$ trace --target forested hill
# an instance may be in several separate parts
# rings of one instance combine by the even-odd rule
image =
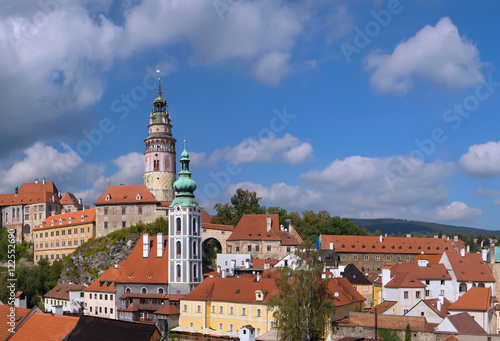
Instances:
[[[440,232],[447,235],[458,235],[460,234],[469,236],[471,233],[475,236],[480,234],[484,237],[489,236],[493,236],[500,237],[500,230],[490,230],[467,227],[433,223],[417,221],[412,221],[400,219],[390,219],[386,218],[382,219],[357,219],[351,218],[352,222],[358,226],[363,228],[372,233],[379,229],[383,234],[387,233],[388,235],[393,233],[397,235],[402,234],[419,233],[424,235],[429,234],[437,234]]]

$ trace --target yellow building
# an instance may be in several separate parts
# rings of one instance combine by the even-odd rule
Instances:
[[[94,238],[96,233],[96,226],[95,209],[72,212],[50,216],[33,230],[34,254],[34,262],[36,263],[43,258],[48,259],[51,264],[54,260],[61,259],[70,254],[80,245],[92,238]]]
[[[249,324],[254,327],[257,336],[265,333],[274,327],[273,311],[268,309],[267,304],[270,297],[278,293],[273,278],[260,278],[250,277],[236,277],[228,278],[212,277],[206,279],[195,289],[180,300],[180,325],[187,328],[193,327],[200,330],[206,328],[228,332],[239,332],[241,327]]]

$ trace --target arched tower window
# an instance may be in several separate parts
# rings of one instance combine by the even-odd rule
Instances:
[[[177,241],[176,244],[176,253],[177,255],[181,255],[181,248],[182,246],[180,241]]]
[[[181,266],[178,264],[176,267],[176,276],[179,281],[180,281],[181,273]]]
[[[181,232],[181,218],[179,217],[177,218],[176,219],[176,232],[179,233]]]
[[[154,171],[159,171],[160,165],[160,161],[158,160],[154,160],[153,164],[154,163],[153,167],[154,165]]]
[[[197,266],[195,263],[193,266],[193,277],[195,281],[198,281],[198,273]]]
[[[197,258],[197,254],[196,243],[194,240],[193,245],[193,258]]]
[[[193,218],[192,225],[193,231],[193,235],[197,235],[197,222],[196,218]]]

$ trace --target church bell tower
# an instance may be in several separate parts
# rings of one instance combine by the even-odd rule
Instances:
[[[171,121],[166,100],[162,97],[161,78],[159,78],[159,86],[158,95],[153,103],[153,108],[149,118],[149,126],[148,124],[149,133],[145,141],[144,166],[144,183],[155,198],[160,201],[172,201],[174,198],[174,190],[173,186],[176,179],[176,160],[175,145],[176,141],[172,136],[172,128]]]

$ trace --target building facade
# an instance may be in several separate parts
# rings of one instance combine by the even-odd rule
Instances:
[[[92,238],[96,237],[96,209],[89,209],[84,211],[78,211],[54,215],[47,218],[33,230],[34,258],[35,263],[42,259],[47,259],[51,263],[56,260],[61,259],[75,251],[77,247]]]
[[[73,313],[83,312],[85,300],[84,295],[84,290],[87,287],[83,285],[59,283],[58,285],[44,295],[44,302],[45,312],[58,313],[68,312]]]

